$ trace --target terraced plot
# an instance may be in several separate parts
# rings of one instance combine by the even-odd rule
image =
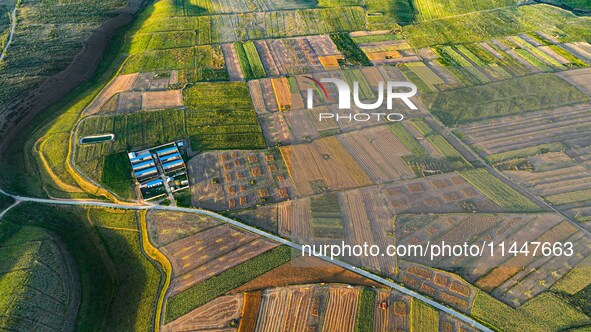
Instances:
[[[587,119],[590,109],[587,103],[552,110],[536,112],[520,116],[505,117],[497,120],[490,120],[463,127],[466,141],[479,149],[490,162],[497,163],[512,179],[533,191],[572,216],[584,222],[588,222],[591,209],[587,203],[590,197],[586,185],[591,175],[588,169],[589,160],[588,137],[587,130],[590,126]]]
[[[1,228],[4,236],[0,237],[2,241],[0,267],[0,289],[3,295],[3,299],[0,303],[0,309],[4,313],[0,323],[0,329],[52,329],[59,330],[73,327],[80,299],[76,291],[79,286],[78,281],[74,276],[75,270],[72,270],[72,258],[60,242],[56,242],[46,230],[34,227],[26,227],[20,228],[4,223]]]
[[[546,291],[563,277],[575,266],[587,264],[583,260],[591,249],[587,246],[590,241],[586,235],[558,215],[541,213],[543,214],[481,214],[477,215],[455,214],[438,215],[426,217],[408,215],[400,217],[397,221],[397,234],[399,243],[421,243],[428,240],[449,243],[462,243],[469,238],[471,243],[480,244],[484,241],[518,243],[519,248],[526,241],[536,241],[553,243],[569,241],[574,243],[576,253],[571,256],[550,257],[539,254],[526,256],[500,255],[500,249],[496,247],[494,256],[486,255],[479,258],[458,258],[452,257],[438,258],[433,261],[419,257],[408,257],[407,260],[444,269],[457,271],[461,277],[511,306],[515,307]],[[461,287],[455,287],[455,296],[463,297]],[[466,289],[471,296],[475,296],[472,290]],[[419,281],[425,278],[409,276]],[[529,249],[533,252],[533,247]]]

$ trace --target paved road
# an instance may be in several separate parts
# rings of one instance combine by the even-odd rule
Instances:
[[[17,201],[13,206],[21,202],[31,202],[57,205],[80,206],[88,206],[134,210],[160,210],[181,212],[198,214],[212,217],[242,229],[256,234],[285,245],[301,252],[302,246],[273,234],[261,230],[242,223],[219,214],[208,210],[193,208],[187,208],[171,206],[126,204],[119,204],[106,202],[87,200],[49,199],[12,195],[7,193],[0,189],[0,193],[12,197]],[[468,316],[420,294],[399,284],[397,284],[370,272],[358,268],[350,264],[341,261],[333,260],[325,256],[317,256],[318,258],[346,269],[379,283],[390,287],[404,294],[408,295],[426,303],[482,331],[492,331],[492,330]],[[309,250],[305,250],[306,254],[310,254]],[[8,209],[0,214],[3,215]]]

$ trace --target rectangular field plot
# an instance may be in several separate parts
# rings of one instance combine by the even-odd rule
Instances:
[[[310,199],[311,219],[313,233],[315,238],[332,238],[339,239],[343,238],[344,233],[343,230],[343,218],[339,204],[339,200],[337,194],[331,193],[320,196],[313,197]]]
[[[499,212],[503,210],[489,198],[481,193],[469,183],[457,174],[449,173],[400,183],[381,186],[380,191],[384,194],[387,205],[395,213],[405,213],[448,212],[460,211]]]
[[[478,291],[478,289],[456,275],[451,273],[447,273],[438,269],[433,269],[427,266],[418,264],[404,260],[400,260],[398,267],[400,272],[396,279],[413,289],[428,295],[435,299],[447,304],[455,309],[465,313],[469,313],[473,301]]]
[[[388,41],[383,41],[362,43],[358,44],[361,49],[367,56],[374,65],[385,64],[407,63],[412,62],[418,62],[421,60],[410,44],[404,40],[392,40]]]
[[[184,101],[187,108],[187,124],[193,148],[201,150],[230,149],[255,149],[265,147],[264,139],[250,97],[246,83],[203,83],[194,85],[184,90]]]
[[[260,312],[256,324],[257,331],[284,331],[292,329],[295,331],[303,331],[319,318],[312,315],[312,298],[314,293],[316,301],[320,298],[319,295],[323,293],[318,290],[316,286],[308,285],[310,286],[300,286],[282,287],[263,291],[260,307]]]
[[[273,75],[292,75],[322,71],[325,70],[320,57],[335,56],[341,55],[330,38],[326,35],[314,36],[292,38],[259,40],[254,43],[259,51],[263,65],[268,74]]]
[[[371,178],[374,183],[380,183],[393,180],[406,179],[412,178],[416,175],[407,167],[406,162],[400,157],[412,155],[411,154],[388,127],[381,126],[381,127],[372,128],[340,135],[339,139]]]
[[[582,91],[591,96],[591,69],[581,69],[564,72],[557,74],[559,76],[577,87]]]
[[[263,151],[236,151],[203,153],[192,158],[188,164],[189,175],[191,179],[193,202],[197,205],[217,210],[228,209],[242,209],[265,203],[277,202],[285,200],[293,196],[294,192],[286,167],[282,161],[279,153],[276,149]]]
[[[119,75],[109,83],[89,105],[85,108],[84,114],[88,115],[92,115],[100,112],[101,110],[108,101],[117,94],[121,92],[126,91],[132,88],[138,77],[138,74],[129,74],[127,75]]]
[[[190,312],[173,321],[162,326],[161,331],[170,332],[182,330],[192,330],[196,331],[206,329],[217,328],[222,329],[226,327],[228,320],[241,319],[242,313],[242,308],[246,305],[243,294],[237,294],[233,295],[221,296]]]
[[[300,195],[309,195],[315,193],[322,192],[328,189],[332,190],[349,188],[371,184],[370,179],[355,160],[344,148],[336,138],[332,137],[315,140],[313,143],[283,147],[280,148],[283,157],[288,168],[296,189]]]
[[[183,102],[182,93],[180,90],[170,90],[168,91],[154,91],[146,92],[142,93],[141,104],[141,109],[145,110],[160,109],[175,108],[183,106]]]

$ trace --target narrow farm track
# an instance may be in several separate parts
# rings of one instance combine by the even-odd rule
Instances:
[[[302,246],[273,234],[261,230],[221,215],[211,211],[201,209],[154,205],[119,204],[106,202],[86,200],[50,199],[20,196],[7,193],[0,188],[0,193],[13,198],[18,202],[30,202],[55,205],[76,206],[84,206],[114,208],[132,210],[162,210],[198,214],[211,217],[244,230],[288,246],[295,250],[302,251]],[[324,256],[316,256],[325,261],[353,272],[396,290],[402,293],[415,298],[432,306],[482,331],[492,331],[491,329],[468,316],[418,293],[401,285],[388,280],[370,272],[360,269],[350,264],[336,260],[332,260],[328,257]],[[309,250],[304,250],[305,253],[310,254]]]
[[[5,57],[7,51],[12,41],[15,32],[17,20],[16,15],[18,4],[15,4],[15,6],[10,16],[11,25],[11,29],[9,35],[9,37],[5,46],[0,55],[0,61],[2,61]]]

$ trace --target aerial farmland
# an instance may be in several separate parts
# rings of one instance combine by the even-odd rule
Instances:
[[[0,277],[0,330],[229,331],[445,331],[588,331],[591,321],[591,6],[581,0],[297,0],[217,0],[17,1],[0,1]]]

